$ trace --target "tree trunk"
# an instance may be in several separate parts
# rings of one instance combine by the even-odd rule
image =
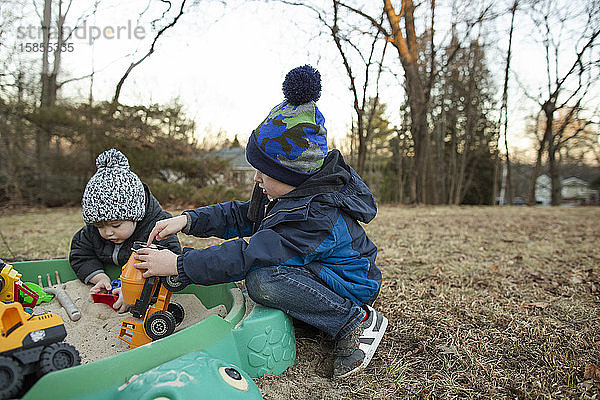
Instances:
[[[498,191],[498,175],[500,159],[499,156],[498,152],[496,149],[494,162],[493,177],[493,185],[492,190],[491,203],[489,204],[495,205],[496,203],[496,194]]]
[[[52,0],[44,0],[44,8],[42,24],[43,41],[42,60],[42,65],[41,82],[42,86],[41,101],[41,107],[47,106],[49,102],[49,77],[50,73],[49,68],[49,49],[51,17],[51,10]]]
[[[504,190],[505,195],[508,204],[512,204],[513,200],[512,177],[511,166],[507,136],[508,114],[507,108],[508,92],[508,83],[509,77],[513,35],[515,14],[518,8],[518,0],[515,0],[511,9],[511,21],[509,33],[509,40],[508,45],[503,89],[502,102],[500,114],[500,121],[504,116],[504,143],[506,155],[505,154],[506,162],[506,178]],[[500,131],[500,123],[498,128]]]
[[[447,204],[453,204],[453,199],[457,184],[457,161],[456,157],[457,153],[457,131],[456,122],[452,115],[450,118],[449,126],[450,132],[450,144],[448,168],[447,174],[448,184],[448,191]]]
[[[543,154],[546,146],[552,137],[553,123],[555,105],[553,101],[547,101],[542,107],[546,118],[546,122],[543,136],[537,151],[536,162],[530,183],[528,205],[532,206],[536,204],[535,192],[536,186],[536,181],[540,173]]]
[[[364,135],[364,125],[362,115],[359,111],[358,116],[357,126],[358,148],[357,173],[362,177],[365,171],[365,166],[367,150],[367,141]]]
[[[426,201],[424,180],[426,179],[427,133],[427,126],[426,121],[427,105],[423,93],[420,81],[418,77],[408,78],[412,74],[407,74],[407,86],[413,88],[408,90],[414,94],[409,95],[409,104],[411,111],[411,133],[414,144],[414,164],[411,170],[410,180],[410,203],[422,203]],[[408,67],[410,69],[414,69],[413,74],[416,74],[416,64]],[[417,81],[410,81],[415,78]],[[415,85],[419,88],[414,89]]]
[[[395,12],[390,0],[383,0],[384,8],[388,21],[392,29],[392,35],[390,39],[393,45],[397,49],[405,74],[408,101],[410,109],[411,121],[411,133],[414,144],[414,164],[410,174],[409,194],[411,203],[419,203],[427,200],[424,192],[426,176],[427,136],[427,126],[426,119],[428,104],[425,88],[420,79],[418,69],[418,50],[414,22],[414,13],[415,7],[412,0],[403,0],[403,6],[406,34],[405,39],[400,28],[400,16]]]
[[[403,168],[403,163],[402,150],[400,146],[400,142],[399,140],[396,142],[397,152],[396,162],[397,180],[396,186],[397,190],[397,194],[396,201],[400,203],[404,203],[404,191]]]
[[[52,86],[52,80],[49,68],[49,56],[50,34],[52,0],[45,0],[42,24],[43,40],[42,63],[41,83],[42,89],[40,101],[40,108],[43,109],[47,108],[54,104],[55,95],[51,95],[52,91],[56,90],[56,80]],[[48,170],[47,172],[49,150],[51,133],[49,127],[43,126],[37,130],[35,141],[36,149],[36,163],[38,179],[39,179],[37,196],[42,205],[46,203],[46,189]]]
[[[551,181],[551,206],[559,206],[561,203],[561,186],[559,168],[556,158],[556,150],[555,145],[551,139],[548,145],[548,161],[549,173]]]

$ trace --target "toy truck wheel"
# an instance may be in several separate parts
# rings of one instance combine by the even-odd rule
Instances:
[[[172,313],[175,319],[176,326],[180,325],[184,318],[185,314],[185,313],[184,309],[182,305],[176,302],[172,302],[168,304],[167,311],[171,313]]]
[[[71,367],[80,364],[81,359],[79,354],[75,347],[65,342],[58,342],[60,343],[55,343],[48,346],[43,350],[40,356],[40,374],[44,375],[51,372]]]
[[[161,310],[154,313],[145,321],[144,326],[146,333],[152,340],[157,340],[165,337],[170,335],[174,332],[176,325],[175,317],[168,311]]]
[[[0,356],[0,398],[5,399],[16,397],[21,389],[23,382],[23,372],[19,363],[11,358]]]
[[[170,276],[165,276],[161,278],[161,281],[164,287],[168,290],[172,292],[176,292],[180,291],[184,289],[186,285],[182,284],[179,280],[177,275],[174,275]]]

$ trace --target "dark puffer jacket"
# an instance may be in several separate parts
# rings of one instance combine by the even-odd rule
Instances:
[[[133,241],[141,241],[146,242],[151,231],[157,221],[170,218],[171,214],[162,209],[156,198],[152,195],[148,187],[144,184],[146,204],[145,214],[142,220],[138,222],[132,235],[121,244],[115,244],[101,237],[97,228],[93,224],[88,224],[76,233],[72,240],[69,258],[71,266],[80,280],[86,283],[94,276],[104,271],[104,264],[114,264],[122,267],[130,257]],[[178,238],[174,235],[157,243],[165,247],[177,254],[181,254],[181,248]]]
[[[312,271],[337,293],[359,304],[371,304],[378,295],[382,279],[381,273],[375,263],[377,248],[369,239],[359,222],[367,223],[375,217],[377,210],[375,200],[366,185],[352,168],[345,163],[339,151],[333,149],[327,156],[321,169],[294,190],[270,203],[265,214],[261,211],[256,225],[247,216],[251,203],[234,201],[186,211],[190,218],[189,234],[200,237],[214,236],[232,240],[204,249],[184,249],[184,253],[177,258],[179,279],[184,283],[213,284],[243,279],[250,270],[263,266],[278,265],[305,267]],[[248,241],[241,237],[252,235]]]

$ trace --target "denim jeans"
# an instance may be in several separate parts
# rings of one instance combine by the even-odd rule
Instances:
[[[282,310],[290,316],[318,328],[337,340],[343,337],[359,324],[366,313],[361,307],[349,299],[340,296],[333,291],[317,276],[305,267],[273,266],[255,268],[246,275],[246,288],[251,299],[257,303],[265,306]]]

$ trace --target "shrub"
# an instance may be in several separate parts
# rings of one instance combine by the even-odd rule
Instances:
[[[151,191],[161,205],[170,204],[180,202],[189,202],[193,197],[198,189],[193,186],[179,183],[170,183],[157,179],[146,181]]]
[[[177,204],[181,204],[193,207],[198,207],[223,202],[235,200],[247,200],[250,196],[250,191],[219,184],[206,186],[201,188],[196,187],[192,184],[180,183],[169,183],[157,179],[146,182],[154,195],[163,206]]]
[[[234,200],[246,200],[250,197],[241,190],[223,185],[219,184],[204,187],[197,190],[192,202],[197,206],[207,205]]]

